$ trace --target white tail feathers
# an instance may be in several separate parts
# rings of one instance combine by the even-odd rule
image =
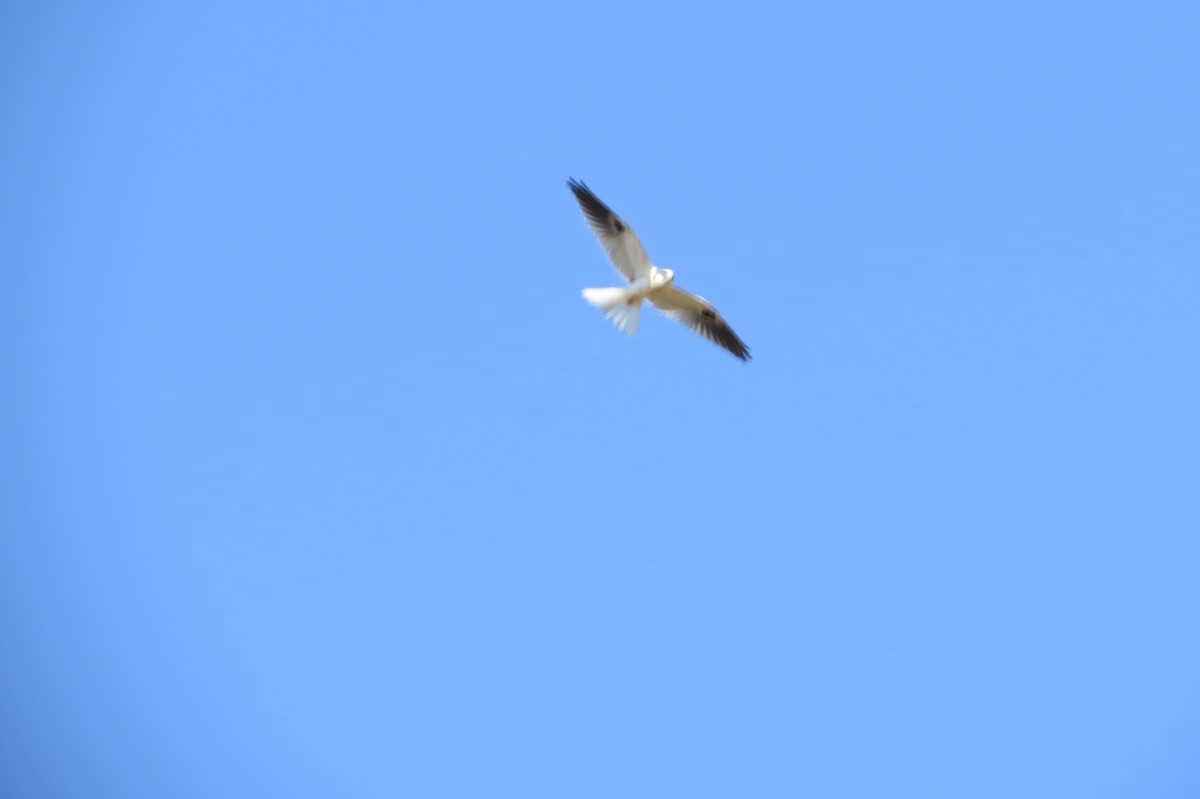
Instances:
[[[582,291],[583,298],[598,308],[621,330],[630,335],[635,334],[642,304],[642,298],[633,296],[626,288],[589,288]]]

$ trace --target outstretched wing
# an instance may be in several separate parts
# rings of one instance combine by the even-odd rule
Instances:
[[[582,182],[571,178],[567,184],[574,194],[589,226],[598,239],[616,270],[630,282],[649,273],[652,266],[634,231],[607,206]]]
[[[746,361],[750,360],[749,349],[738,337],[712,305],[702,298],[670,285],[649,294],[647,298],[659,311],[691,328],[696,333],[724,348],[741,360]]]

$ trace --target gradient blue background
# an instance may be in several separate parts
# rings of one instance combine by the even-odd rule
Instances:
[[[1197,797],[1200,788],[1200,11],[1194,3],[652,4],[62,3],[8,4],[0,14],[0,237],[4,493],[0,729],[5,797]],[[580,288],[617,283],[563,182],[579,176],[638,230],[652,258],[721,309],[756,357],[748,366],[649,311],[636,338],[625,338],[579,298]]]

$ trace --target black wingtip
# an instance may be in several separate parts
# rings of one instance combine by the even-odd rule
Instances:
[[[749,362],[751,359],[749,347],[725,324],[724,328],[715,332],[714,339],[718,344],[743,362]]]
[[[595,195],[590,189],[584,181],[569,177],[567,181],[567,185],[577,198],[584,197],[595,197]]]
[[[586,217],[594,223],[606,228],[610,228],[617,233],[623,233],[627,228],[624,222],[602,201],[595,194],[583,181],[569,178],[567,183],[584,213]]]

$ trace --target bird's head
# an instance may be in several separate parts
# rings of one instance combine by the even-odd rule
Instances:
[[[671,283],[674,277],[674,272],[670,269],[657,269],[652,279],[652,283],[654,288],[665,286]]]

